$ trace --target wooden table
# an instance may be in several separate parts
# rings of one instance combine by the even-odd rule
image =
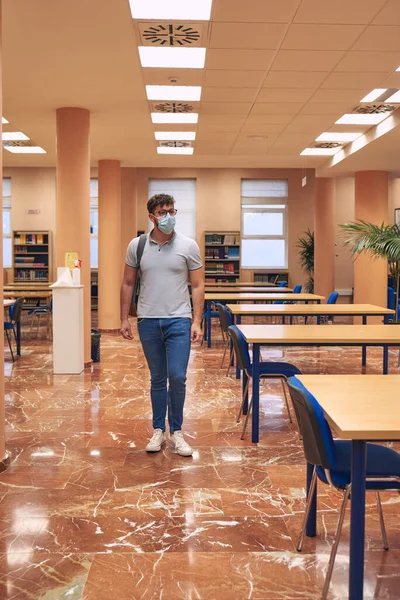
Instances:
[[[205,293],[222,293],[224,294],[241,293],[289,293],[293,292],[293,288],[279,287],[272,287],[268,286],[264,287],[241,286],[236,288],[230,288],[226,289],[216,286],[209,286],[205,285]]]
[[[29,298],[48,299],[52,297],[52,292],[50,291],[44,292],[46,291],[6,291],[6,289],[3,293],[4,297],[11,298],[23,297],[24,298]]]
[[[243,281],[233,282],[210,282],[205,281],[205,286],[220,287],[235,287],[248,286],[255,287],[259,286],[264,287],[262,286],[274,287],[279,288],[279,284],[275,284],[271,282],[247,282]]]
[[[14,283],[4,284],[3,289],[10,291],[19,290],[23,291],[36,290],[40,290],[47,291],[52,283],[45,282],[43,283]]]
[[[366,448],[367,440],[400,440],[400,406],[399,402],[400,384],[400,377],[396,375],[389,376],[369,375],[303,375],[298,377],[303,384],[319,402],[328,421],[341,439],[352,440],[351,493],[349,595],[350,600],[363,600],[365,525],[365,504]],[[316,511],[311,516],[315,536]]]
[[[241,292],[229,293],[205,293],[205,314],[206,326],[204,332],[204,336],[207,341],[208,347],[211,347],[211,303],[221,301],[244,301],[260,301],[264,300],[270,302],[280,301],[301,302],[315,302],[319,303],[326,298],[319,295],[303,293],[279,293],[275,292],[269,293]]]
[[[238,325],[248,344],[253,344],[253,381],[252,388],[253,394],[252,441],[256,444],[259,440],[259,378],[260,346],[266,346],[379,346],[383,346],[383,373],[388,374],[388,346],[400,346],[400,326],[396,325],[337,325],[330,327],[322,327],[318,325]],[[243,374],[243,385],[247,384],[247,375]]]
[[[4,299],[3,302],[4,308],[7,308],[13,305],[14,303],[14,301],[10,299]]]

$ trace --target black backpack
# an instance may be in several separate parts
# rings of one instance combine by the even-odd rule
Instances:
[[[140,265],[143,253],[147,238],[147,234],[142,234],[139,239],[137,250],[137,268],[135,284],[133,292],[132,300],[129,315],[135,317],[137,316],[137,307],[140,291]]]

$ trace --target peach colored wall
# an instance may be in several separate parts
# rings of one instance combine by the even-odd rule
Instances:
[[[335,286],[334,260],[335,240],[335,224],[334,220],[335,206],[335,186],[333,178],[317,178],[316,183],[315,206],[315,219],[314,223],[315,227],[314,278],[314,292],[325,297],[326,301],[334,290]]]
[[[397,177],[389,179],[389,206],[388,223],[394,223],[394,212],[396,208],[400,208],[400,177]]]
[[[335,276],[335,288],[337,291],[346,290],[352,290],[354,283],[354,277],[353,258],[349,250],[343,246],[341,230],[338,225],[353,221],[355,218],[355,186],[354,177],[339,177],[335,179]]]
[[[148,182],[150,178],[195,178],[197,182],[197,218],[196,222],[197,240],[203,253],[204,249],[204,232],[216,230],[229,231],[241,231],[241,179],[287,179],[289,188],[288,215],[289,228],[288,263],[291,283],[304,283],[304,276],[298,264],[297,250],[296,245],[298,237],[308,228],[313,228],[314,210],[314,191],[315,179],[313,170],[307,170],[307,185],[303,188],[300,183],[305,172],[299,169],[161,169],[150,169],[137,168],[137,224],[138,229],[147,229],[147,214],[146,205],[148,198]],[[242,270],[242,280],[251,280],[251,271]]]

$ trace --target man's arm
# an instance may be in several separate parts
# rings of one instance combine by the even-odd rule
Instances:
[[[201,268],[189,271],[192,294],[193,308],[194,313],[192,327],[192,333],[191,338],[192,342],[196,342],[200,341],[202,335],[201,328],[201,324],[204,306],[204,270],[202,266]]]
[[[126,265],[125,266],[120,295],[120,314],[121,324],[120,333],[125,339],[132,340],[133,338],[131,327],[128,317],[131,304],[136,278],[137,269]]]

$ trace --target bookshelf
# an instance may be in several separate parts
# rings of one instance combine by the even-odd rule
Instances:
[[[205,232],[205,279],[206,283],[234,282],[239,280],[240,276],[240,232],[236,231],[232,232]]]
[[[282,281],[288,282],[288,271],[270,271],[266,272],[254,272],[254,283],[273,283],[278,284]]]
[[[91,269],[91,309],[93,310],[97,310],[98,308],[98,270],[96,269]]]
[[[51,269],[50,258],[51,254],[50,241],[50,231],[13,231],[13,281],[17,283],[43,283],[50,282]]]

